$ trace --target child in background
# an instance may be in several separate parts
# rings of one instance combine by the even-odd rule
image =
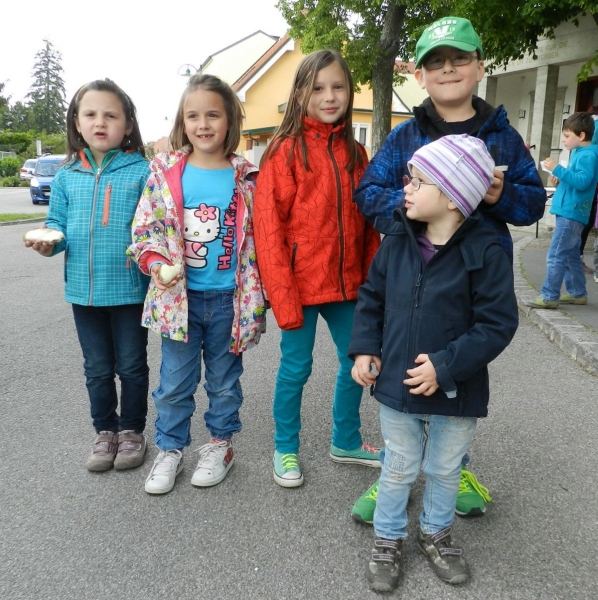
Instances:
[[[405,198],[403,179],[409,160],[419,148],[446,135],[466,133],[483,140],[496,164],[493,181],[480,206],[485,218],[498,232],[501,243],[512,263],[513,244],[507,223],[518,226],[531,225],[543,216],[546,194],[535,163],[518,132],[509,124],[504,106],[494,108],[472,93],[484,76],[483,50],[479,37],[469,20],[457,17],[445,17],[427,27],[417,42],[415,78],[429,96],[420,106],[414,108],[414,117],[394,128],[372,160],[355,194],[355,202],[372,223],[376,217],[390,218],[395,208],[402,206]],[[458,515],[466,517],[483,515],[491,499],[489,492],[467,467],[470,458],[464,455],[461,482],[456,510]],[[357,501],[352,509],[352,517],[359,522],[371,524],[375,507],[378,487],[377,481]]]
[[[71,303],[77,332],[84,359],[84,369],[91,408],[92,421],[97,435],[86,465],[91,472],[137,467],[143,463],[146,451],[145,428],[149,379],[147,360],[147,330],[139,325],[148,281],[130,261],[125,253],[130,241],[130,224],[149,172],[133,101],[113,82],[107,79],[94,81],[81,87],[73,97],[67,112],[67,161],[53,180],[49,211],[45,226],[61,231],[66,237],[55,245],[25,242],[46,257],[65,251],[65,300]],[[117,373],[121,383],[120,416],[115,378]]]
[[[489,397],[487,365],[507,347],[517,329],[518,317],[511,266],[495,232],[475,210],[493,182],[494,163],[482,140],[464,135],[448,135],[417,150],[409,162],[410,177],[406,177],[404,208],[396,210],[392,220],[377,219],[376,225],[385,236],[358,297],[350,349],[355,361],[353,377],[361,386],[373,385],[373,395],[381,403],[380,414],[385,453],[373,522],[376,536],[366,572],[367,580],[375,591],[390,591],[398,585],[401,569],[403,540],[407,537],[407,504],[411,488],[421,468],[426,476],[418,542],[436,574],[444,581],[454,584],[464,582],[471,576],[461,549],[452,546],[451,531],[459,488],[462,456],[469,450],[478,417],[486,417]],[[371,363],[379,370],[378,378],[370,372]]]
[[[555,309],[561,304],[587,305],[587,291],[582,259],[579,253],[582,232],[589,219],[598,181],[598,146],[590,144],[594,133],[594,122],[591,115],[585,111],[572,114],[563,124],[563,145],[567,150],[572,151],[569,164],[566,169],[548,157],[543,162],[543,166],[559,181],[553,199],[550,213],[556,215],[556,225],[547,254],[547,273],[539,296],[525,305],[538,309]],[[566,293],[561,295],[561,287],[564,280]]]
[[[265,328],[265,305],[254,247],[252,218],[256,168],[234,152],[239,143],[243,109],[232,88],[215,76],[198,74],[191,77],[180,101],[170,139],[172,151],[159,153],[151,162],[152,174],[143,193],[133,224],[133,244],[129,250],[144,272],[152,276],[143,314],[143,325],[162,335],[162,360],[160,382],[153,394],[157,412],[155,440],[159,453],[145,483],[145,491],[150,494],[163,494],[170,491],[183,467],[183,449],[191,444],[190,426],[195,407],[194,393],[201,378],[202,352],[205,368],[205,384],[209,405],[204,417],[211,440],[199,448],[199,461],[191,480],[192,486],[207,487],[221,483],[234,463],[232,436],[241,430],[239,411],[243,400],[240,378],[243,370],[241,353],[256,344]],[[181,267],[175,278],[160,276],[162,265]]]
[[[362,443],[359,410],[363,390],[350,379],[352,363],[347,354],[357,290],[364,280],[370,263],[379,245],[379,236],[361,215],[352,197],[367,162],[366,151],[354,140],[351,118],[354,92],[351,74],[345,62],[337,52],[325,50],[307,55],[298,67],[283,120],[264,156],[256,193],[256,243],[264,282],[278,325],[282,329],[280,366],[278,370],[273,405],[275,426],[274,481],[284,487],[298,487],[304,482],[298,458],[302,392],[311,372],[318,314],[325,319],[336,346],[340,364],[333,401],[333,427],[330,457],[335,462],[380,466],[378,449]]]

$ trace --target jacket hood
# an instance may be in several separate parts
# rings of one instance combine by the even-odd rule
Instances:
[[[154,171],[166,171],[181,161],[187,161],[193,149],[191,145],[187,145],[180,149],[175,151],[166,151],[158,153],[152,160],[149,167]],[[248,161],[242,156],[232,153],[228,158],[235,171],[241,171],[243,179],[247,179],[252,173],[257,173],[259,169],[254,165]]]
[[[434,140],[453,133],[448,124],[438,113],[431,98],[426,98],[421,105],[413,109],[415,119],[422,130],[428,134]],[[502,117],[506,122],[506,113],[502,105],[496,109],[482,99],[474,95],[472,98],[472,104],[476,114],[476,118],[468,135],[475,136],[482,128],[490,130],[494,125],[499,126],[498,120]]]

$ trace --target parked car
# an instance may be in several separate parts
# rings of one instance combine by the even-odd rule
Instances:
[[[33,205],[42,202],[49,202],[52,183],[55,175],[66,159],[66,155],[44,155],[38,159],[33,176],[30,181],[30,192]]]
[[[35,167],[38,159],[27,159],[23,165],[20,169],[19,175],[21,180],[30,180],[34,173]]]

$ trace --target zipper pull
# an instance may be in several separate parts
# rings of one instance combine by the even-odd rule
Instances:
[[[415,307],[417,308],[419,304],[419,289],[421,284],[422,276],[421,272],[419,272],[417,280],[415,286],[416,287],[415,294]]]

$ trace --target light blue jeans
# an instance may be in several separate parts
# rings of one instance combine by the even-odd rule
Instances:
[[[303,328],[282,332],[280,345],[281,351],[281,360],[277,375],[273,406],[273,413],[275,425],[275,449],[282,453],[297,453],[299,449],[299,434],[301,427],[300,415],[303,389],[311,373],[318,315],[322,316],[327,324],[335,344],[340,365],[337,374],[332,410],[333,418],[332,445],[344,450],[353,450],[362,446],[360,430],[361,424],[359,412],[363,389],[351,378],[351,370],[354,363],[348,356],[348,350],[352,328],[355,303],[346,301],[303,307],[304,323]]]
[[[574,297],[582,297],[587,296],[586,283],[582,260],[579,251],[581,240],[581,235],[584,228],[583,224],[577,221],[565,218],[557,215],[555,229],[547,255],[547,274],[540,294],[545,300],[558,301],[560,297],[561,287],[564,280],[567,293]]]
[[[205,388],[209,402],[208,409],[204,414],[205,423],[212,437],[228,439],[241,430],[239,411],[243,398],[239,379],[243,371],[242,356],[229,352],[232,324],[234,315],[233,291],[209,291],[203,292],[188,290],[189,322],[189,339],[188,343],[162,338],[162,360],[159,386],[153,393],[157,413],[155,443],[160,450],[181,449],[191,444],[190,428],[192,416],[195,410],[194,394],[201,378],[201,360],[202,352],[205,365]]]
[[[420,530],[426,534],[434,534],[452,525],[460,480],[462,458],[469,448],[476,430],[477,419],[469,417],[452,417],[403,413],[381,404],[380,415],[382,432],[385,443],[385,453],[373,524],[377,536],[393,540],[407,537],[407,504],[411,487],[418,475],[420,466],[426,477],[423,499],[423,508],[420,518]]]

